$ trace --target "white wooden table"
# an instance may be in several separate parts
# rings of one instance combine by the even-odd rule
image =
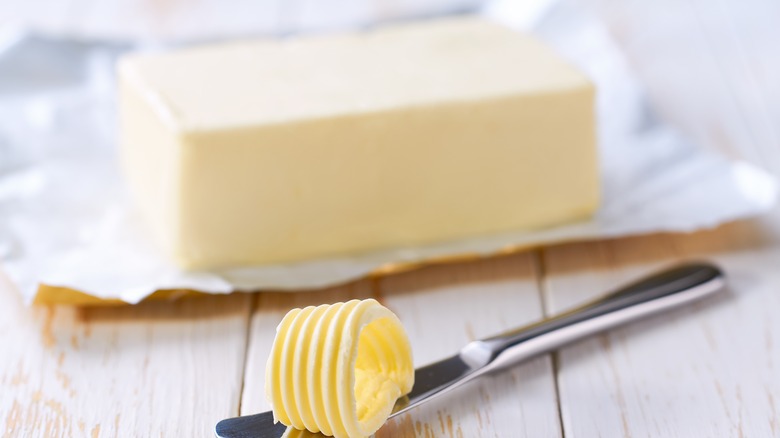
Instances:
[[[526,363],[506,373],[472,382],[442,401],[419,408],[382,428],[378,436],[470,437],[719,436],[750,437],[780,436],[780,253],[780,209],[767,217],[690,235],[659,235],[560,246],[476,262],[437,266],[322,291],[293,294],[267,293],[195,298],[174,302],[151,302],[132,307],[102,308],[27,308],[6,278],[0,276],[0,435],[14,437],[210,436],[216,420],[268,409],[263,390],[264,367],[277,322],[289,308],[359,297],[375,297],[395,311],[409,330],[417,365],[451,354],[465,342],[566,310],[627,280],[681,259],[706,258],[720,263],[729,276],[729,290],[720,297],[618,329]],[[700,142],[757,162],[780,175],[780,57],[773,45],[744,45],[746,37],[769,28],[779,19],[778,8],[763,0],[716,2],[668,0],[664,9],[655,2],[597,2],[620,40],[635,53],[664,46],[668,62],[641,68],[665,112]],[[685,24],[684,15],[699,29],[686,39],[674,40],[674,31]],[[648,29],[654,19],[671,27],[650,39],[635,29]],[[758,24],[743,16],[747,5],[763,8]],[[704,55],[681,62],[685,44]],[[631,58],[638,67],[656,57]]]

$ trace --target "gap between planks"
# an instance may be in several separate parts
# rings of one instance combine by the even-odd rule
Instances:
[[[253,315],[257,307],[259,293],[252,293],[248,305],[249,309],[244,332],[245,334],[243,356],[242,360],[243,366],[241,370],[241,381],[239,387],[237,409],[236,416],[240,415],[243,400],[244,386],[245,388],[248,357],[249,349],[250,345],[252,332],[251,333]]]
[[[540,297],[540,301],[544,318],[550,318],[552,314],[548,300],[548,291],[546,290],[547,268],[545,264],[545,248],[542,247],[532,252],[536,271],[537,289]],[[558,377],[560,364],[560,360],[558,350],[549,353],[551,363],[558,418],[560,429],[561,437],[566,437],[566,430],[564,426]]]

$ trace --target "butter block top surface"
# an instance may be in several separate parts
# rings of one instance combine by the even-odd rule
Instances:
[[[281,40],[240,41],[190,48],[164,53],[128,55],[120,61],[119,71],[123,80],[140,89],[143,93],[175,128],[188,131],[204,131],[319,118],[475,99],[501,98],[508,95],[544,93],[591,86],[587,79],[540,42],[495,23],[477,17],[462,17],[381,27],[368,31],[345,34],[297,37]]]

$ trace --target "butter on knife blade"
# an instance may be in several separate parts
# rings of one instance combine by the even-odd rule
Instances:
[[[411,391],[414,384],[414,371],[411,348],[407,334],[396,315],[373,299],[367,299],[290,310],[279,325],[267,364],[265,381],[267,397],[273,406],[274,420],[295,428],[338,438],[367,437],[374,433],[385,423],[398,399]]]

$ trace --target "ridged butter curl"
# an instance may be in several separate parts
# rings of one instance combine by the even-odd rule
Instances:
[[[410,391],[414,382],[414,372],[410,344],[405,331],[396,315],[372,298],[291,310],[284,318],[278,327],[266,371],[266,394],[272,405],[275,420],[289,426],[340,438],[370,436],[382,426],[390,414],[397,399]]]

